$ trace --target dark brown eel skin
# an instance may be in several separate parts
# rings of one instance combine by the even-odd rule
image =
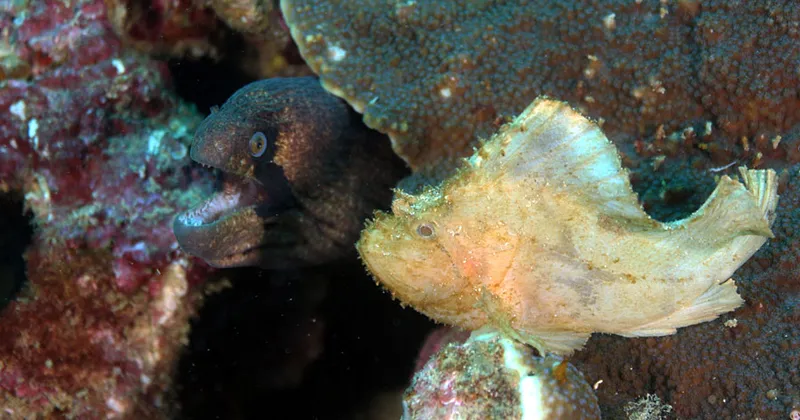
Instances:
[[[360,116],[339,99],[324,90],[316,78],[270,78],[252,83],[240,89],[220,108],[207,117],[196,132],[191,150],[191,159],[223,172],[222,186],[210,199],[176,217],[173,228],[179,244],[187,252],[201,258],[214,267],[256,266],[272,269],[296,268],[326,263],[355,253],[354,246],[365,220],[375,209],[386,208],[391,203],[392,187],[408,173],[405,164],[392,152],[388,137],[364,126]]]

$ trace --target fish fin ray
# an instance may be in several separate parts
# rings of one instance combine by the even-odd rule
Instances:
[[[592,334],[588,332],[562,331],[527,331],[519,340],[536,348],[542,355],[549,353],[561,355],[568,355],[584,347],[584,346]]]
[[[478,302],[479,307],[485,311],[493,327],[508,337],[535,347],[541,354],[552,353],[562,355],[567,355],[582,348],[590,337],[592,332],[558,331],[540,331],[520,330],[513,327],[513,321],[508,315],[508,311],[504,310],[502,299],[487,289],[482,289],[480,293],[481,297]]]
[[[590,203],[605,215],[643,223],[648,226],[659,225],[645,213],[631,186],[627,170],[623,169],[616,147],[610,142],[595,123],[571,108],[569,104],[541,96],[533,102],[514,122],[503,129],[491,140],[485,143],[479,152],[468,161],[473,167],[484,166],[486,170],[505,174],[537,189],[545,188]]]
[[[680,309],[662,318],[655,321],[618,334],[627,337],[641,337],[671,335],[679,328],[713,320],[720,315],[731,311],[742,305],[744,301],[739,295],[734,281],[730,279],[720,284],[715,284],[700,296],[689,306]]]
[[[773,169],[763,170],[752,170],[742,166],[738,168],[746,188],[755,198],[759,208],[767,221],[771,225],[775,218],[775,212],[779,197],[777,193],[778,186],[776,173]]]

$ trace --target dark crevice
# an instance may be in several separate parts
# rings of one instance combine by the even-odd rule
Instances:
[[[220,106],[237,90],[246,84],[253,81],[252,77],[245,73],[241,67],[241,55],[245,54],[246,46],[240,35],[231,35],[224,49],[228,54],[217,60],[205,57],[197,59],[185,58],[170,59],[168,63],[174,82],[175,90],[181,98],[196,105],[200,113],[209,114],[211,106]]]
[[[215,275],[229,280],[234,286],[209,296],[192,325],[188,344],[180,360],[176,380],[177,398],[182,411],[176,419],[225,419],[238,420],[274,417],[300,419],[334,419],[366,417],[366,412],[377,410],[385,415],[371,418],[400,418],[399,394],[409,384],[418,352],[426,335],[435,326],[427,318],[410,309],[404,309],[373,281],[356,258],[352,257],[338,264],[293,271],[267,271],[250,268],[221,270]],[[181,58],[168,61],[176,92],[182,99],[194,104],[200,112],[208,114],[212,106],[220,106],[237,90],[253,80],[240,66],[248,48],[240,38],[233,37],[223,50],[227,55],[219,60]],[[284,52],[290,65],[303,61],[291,44]],[[389,400],[385,406],[377,402]]]
[[[33,230],[31,214],[24,211],[24,201],[21,192],[0,193],[0,311],[15,299],[27,282],[24,258],[23,254],[32,240]]]
[[[192,325],[190,344],[181,360],[177,379],[182,413],[179,419],[227,419],[240,420],[270,417],[269,413],[292,413],[283,417],[297,419],[333,419],[356,418],[372,408],[377,397],[385,393],[394,393],[388,408],[398,419],[400,407],[399,393],[410,381],[417,353],[433,323],[411,309],[404,309],[369,278],[360,263],[353,262],[295,271],[264,271],[256,269],[233,269],[220,271],[220,275],[231,279],[233,287],[211,296]]]

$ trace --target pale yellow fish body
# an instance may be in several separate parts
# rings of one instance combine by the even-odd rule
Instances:
[[[616,150],[597,126],[564,103],[542,97],[479,149],[460,172],[440,186],[414,196],[398,192],[393,205],[393,215],[379,214],[363,233],[357,247],[370,272],[398,298],[437,321],[469,329],[493,326],[548,353],[568,353],[582,346],[593,331],[635,337],[673,334],[676,328],[707,321],[742,304],[730,276],[772,235],[770,229],[777,201],[775,173],[771,170],[739,170],[745,184],[724,176],[704,206],[687,219],[665,224],[651,219],[640,206]]]

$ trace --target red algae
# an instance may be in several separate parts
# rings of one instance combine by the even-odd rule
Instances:
[[[109,19],[117,34],[126,42],[145,52],[175,56],[218,56],[224,36],[224,28],[212,9],[204,2],[192,0],[159,0],[143,2],[127,0],[105,0],[109,13]]]
[[[0,120],[0,185],[3,190],[22,194],[36,226],[32,243],[25,252],[28,287],[0,313],[0,402],[7,417],[26,418],[32,415],[90,418],[166,418],[174,407],[171,398],[171,374],[189,330],[188,321],[202,301],[202,284],[209,269],[179,251],[171,230],[172,214],[209,190],[209,182],[199,173],[185,170],[190,134],[202,118],[170,93],[166,66],[125,49],[108,22],[105,3],[97,0],[73,0],[65,2],[47,1],[33,3],[26,9],[2,9],[0,22],[11,23],[0,36],[21,63],[0,72],[0,112],[7,117]]]

